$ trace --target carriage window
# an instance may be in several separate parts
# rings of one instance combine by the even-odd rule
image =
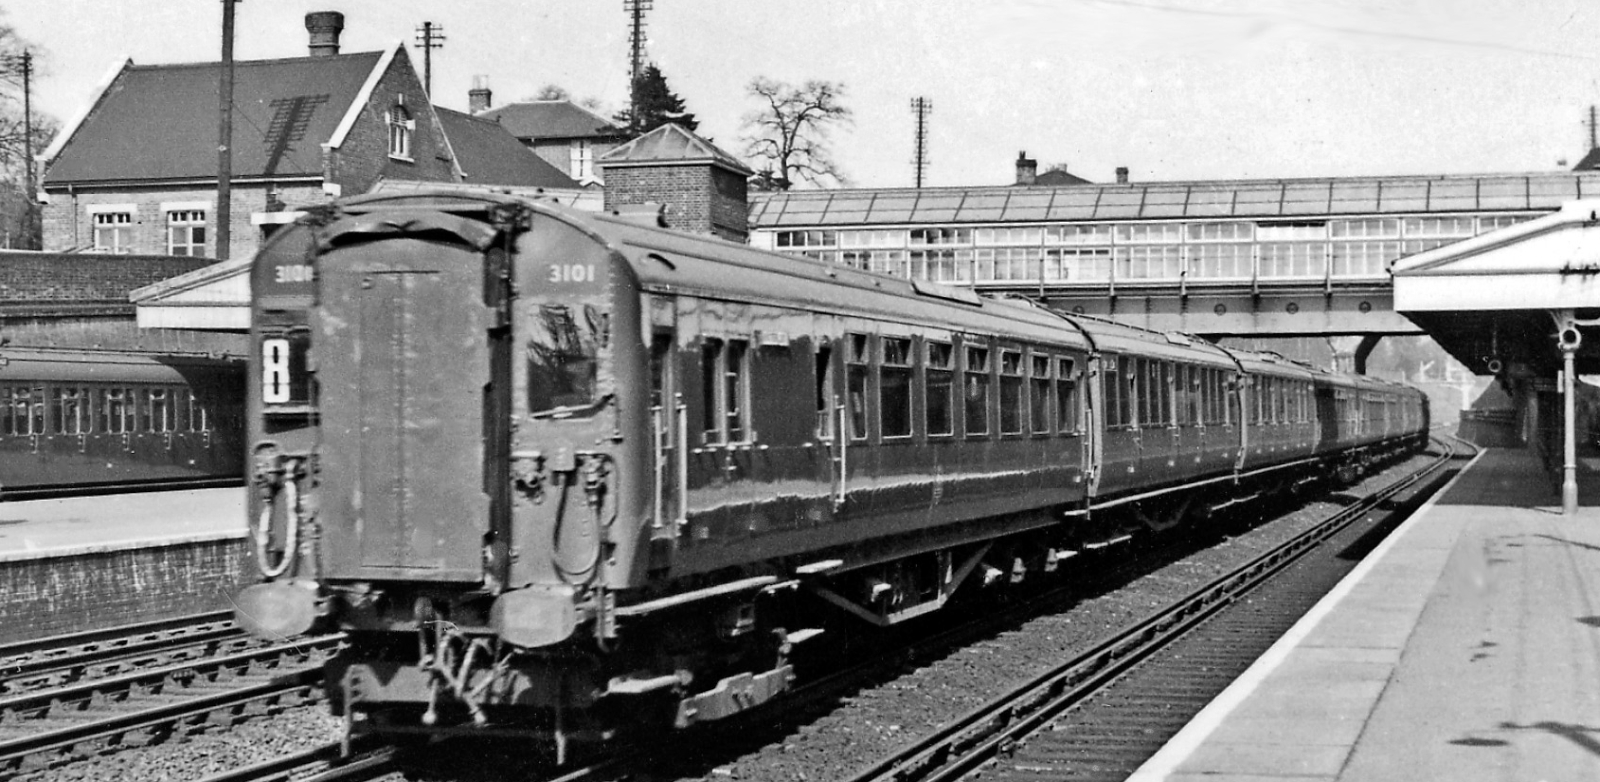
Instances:
[[[1048,356],[1032,355],[1030,359],[1030,410],[1033,433],[1049,434],[1052,430],[1049,411],[1053,408],[1051,394],[1052,389],[1050,360]]]
[[[989,430],[989,352],[987,348],[967,347],[966,352],[966,370],[964,382],[964,401],[966,433],[970,435],[986,435]]]
[[[1000,425],[1002,434],[1021,434],[1025,427],[1023,419],[1024,411],[1023,400],[1022,353],[1014,351],[1002,351],[1001,356],[1000,401]]]
[[[750,439],[749,413],[748,360],[748,341],[707,338],[702,346],[702,409],[703,443],[710,444],[743,442]]]
[[[89,394],[84,389],[57,387],[56,394],[54,416],[54,433],[72,435],[89,433],[91,426],[91,415],[85,408]]]
[[[847,348],[847,401],[849,413],[850,429],[849,435],[853,439],[864,439],[868,436],[867,427],[867,382],[869,370],[868,336],[859,334],[850,334],[846,336]]]
[[[814,379],[816,410],[816,436],[823,440],[831,440],[834,434],[834,410],[832,384],[833,375],[831,361],[831,347],[827,345],[820,345],[815,355],[815,370]]]
[[[1132,384],[1136,401],[1134,408],[1136,419],[1135,423],[1140,426],[1148,426],[1157,422],[1153,413],[1155,398],[1152,379],[1154,362],[1147,359],[1139,358],[1134,360]]]
[[[928,435],[949,435],[953,433],[953,347],[947,343],[926,342],[927,357],[925,370],[926,430]]]
[[[1060,431],[1064,433],[1076,433],[1078,429],[1077,413],[1078,407],[1078,396],[1075,360],[1068,358],[1057,359],[1057,391],[1056,395],[1057,411],[1057,423]]]
[[[135,432],[150,432],[150,403],[147,391],[143,389],[128,389],[129,406],[132,410],[134,417],[128,430]]]
[[[1173,410],[1174,386],[1174,365],[1168,361],[1156,362],[1156,372],[1154,379],[1159,400],[1156,411],[1158,421],[1165,425],[1171,425],[1175,422]]]
[[[529,319],[530,333],[525,350],[528,373],[528,410],[533,415],[552,413],[556,417],[592,414],[601,400],[598,385],[600,355],[609,345],[609,316],[593,305],[582,305],[581,309],[563,304],[542,304],[537,317]]]
[[[168,389],[150,389],[149,394],[151,416],[150,431],[157,432],[166,432],[174,429],[172,403],[172,396]]]
[[[44,418],[43,389],[32,389],[25,387],[12,387],[8,389],[0,389],[0,434],[24,436],[44,433]]]
[[[912,364],[911,342],[909,338],[883,337],[882,342],[882,357],[880,371],[880,396],[881,436],[886,437],[898,437],[909,436],[912,432],[911,397]]]

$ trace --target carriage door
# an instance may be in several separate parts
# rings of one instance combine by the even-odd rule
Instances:
[[[655,298],[652,302],[651,314],[653,329],[650,346],[650,403],[654,461],[654,489],[652,526],[656,531],[654,538],[674,538],[684,518],[682,498],[687,482],[686,444],[687,440],[687,409],[678,378],[678,359],[675,349],[674,331],[662,325],[671,323],[671,301]]]
[[[485,468],[485,419],[490,382],[490,309],[484,302],[484,256],[467,246],[415,239],[389,238],[334,250],[319,261],[320,297],[313,321],[322,401],[324,514],[331,552],[354,552],[328,564],[328,575],[337,578],[391,578],[477,582],[483,577],[483,544],[489,525],[489,488]]]

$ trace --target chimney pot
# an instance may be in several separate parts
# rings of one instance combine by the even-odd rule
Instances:
[[[1129,168],[1124,166],[1120,166],[1115,169],[1116,181],[1119,184],[1127,184],[1129,181]]]
[[[1037,177],[1037,161],[1027,157],[1025,151],[1020,151],[1016,164],[1016,185],[1033,185]]]
[[[311,56],[330,56],[339,54],[340,44],[340,35],[344,27],[344,16],[341,12],[325,11],[308,13],[305,17],[305,26],[309,34],[309,51]]]
[[[473,77],[473,85],[469,92],[469,113],[477,114],[487,110],[492,107],[492,91],[488,87],[488,75],[478,75]]]

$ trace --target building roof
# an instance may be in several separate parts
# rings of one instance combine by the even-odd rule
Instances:
[[[906,189],[801,190],[753,194],[749,220],[752,228],[769,229],[799,226],[1184,219],[1315,219],[1338,215],[1406,214],[1444,212],[1555,210],[1572,199],[1600,197],[1600,172],[1553,173],[1175,182],[1034,187],[1000,186]]]
[[[1577,164],[1573,167],[1573,171],[1593,171],[1600,168],[1600,148],[1591,148]]]
[[[521,143],[501,125],[493,120],[439,107],[434,107],[467,183],[543,188],[578,189],[580,184],[541,158]]]
[[[1064,169],[1051,169],[1037,175],[1032,186],[1058,186],[1088,184],[1093,184],[1088,180],[1070,173]]]
[[[753,171],[733,156],[717,147],[709,141],[676,124],[668,123],[604,154],[595,162],[598,166],[609,168],[647,164],[651,165],[701,163],[711,163],[747,177],[753,175]]]
[[[555,139],[622,138],[624,131],[598,115],[567,100],[542,100],[512,103],[479,112],[476,116],[499,122],[505,129],[518,139]]]
[[[45,185],[122,180],[174,180],[217,177],[217,118],[220,63],[140,66],[125,64],[77,126],[64,130],[64,143],[51,147]],[[234,69],[234,118],[232,170],[236,178],[322,175],[322,144],[333,140],[375,70],[388,60],[389,51],[237,62]],[[160,128],[160,133],[129,133],[129,128]]]

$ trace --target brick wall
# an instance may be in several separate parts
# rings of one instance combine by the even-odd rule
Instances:
[[[13,307],[24,304],[101,302],[120,305],[133,312],[127,296],[134,289],[206,266],[214,262],[207,258],[131,255],[61,254],[16,251],[0,251],[0,306]]]
[[[654,202],[668,205],[667,219],[670,226],[678,230],[715,235],[728,240],[743,243],[747,238],[747,207],[744,178],[713,165],[608,166],[605,193],[605,208],[609,210],[619,206]]]
[[[256,577],[245,540],[235,537],[221,540],[86,554],[69,557],[0,561],[0,624],[7,640],[18,641],[231,608],[232,595]]]
[[[442,129],[437,123],[420,80],[407,57],[396,57],[375,87],[342,145],[328,162],[328,181],[338,184],[345,196],[365,193],[382,177],[407,180],[455,182],[454,170]],[[414,120],[411,161],[389,158],[388,111],[403,97],[404,105]]]
[[[132,247],[135,253],[164,254],[168,252],[167,217],[162,204],[183,203],[207,203],[206,255],[216,258],[216,188],[169,187],[134,190],[109,187],[76,188],[74,192],[51,191],[49,203],[41,207],[44,250],[57,252],[84,251],[93,247],[93,218],[90,208],[112,204],[132,204],[135,208],[132,229]],[[230,243],[231,259],[252,257],[259,247],[262,232],[260,227],[252,224],[252,215],[268,211],[269,192],[276,192],[278,199],[290,209],[323,203],[328,200],[319,183],[298,183],[290,184],[236,183],[231,190]]]
[[[248,335],[242,334],[176,329],[138,329],[132,314],[116,316],[75,315],[71,316],[30,316],[9,314],[0,305],[0,333],[11,347],[39,347],[80,348],[171,353],[205,353],[243,357],[248,353]]]

